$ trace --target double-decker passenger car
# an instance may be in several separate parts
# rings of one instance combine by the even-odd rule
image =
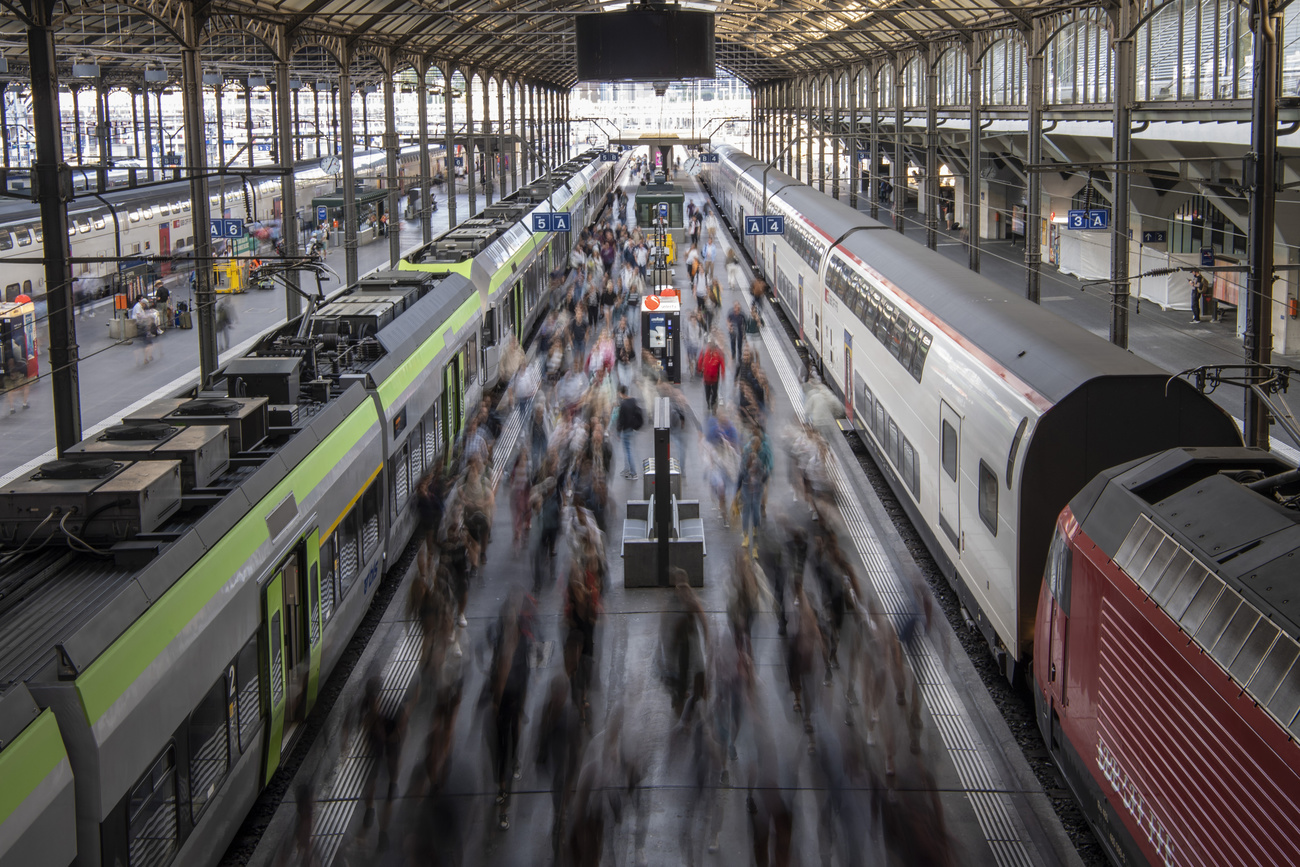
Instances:
[[[933,555],[1012,678],[1031,655],[1039,590],[1055,515],[1096,473],[1115,464],[1177,445],[1241,445],[1233,419],[1187,383],[1128,353],[832,198],[729,147],[721,147],[720,162],[706,166],[705,180],[731,226],[741,226],[746,215],[776,213],[785,215],[785,235],[748,238],[745,246],[803,336],[813,365],[843,398],[848,413]]]

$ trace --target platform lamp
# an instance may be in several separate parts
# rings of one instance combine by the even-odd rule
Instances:
[[[144,81],[147,83],[163,83],[167,81],[169,77],[167,70],[160,65],[147,67],[144,71]]]
[[[100,77],[100,67],[93,59],[87,56],[83,56],[74,60],[72,67],[72,75],[75,78],[88,79],[95,79]]]
[[[218,86],[223,83],[224,77],[220,71],[214,70],[209,70],[202,73],[202,81],[205,86]]]
[[[267,83],[267,78],[263,75],[249,75],[247,78],[247,88],[250,90],[266,87]]]

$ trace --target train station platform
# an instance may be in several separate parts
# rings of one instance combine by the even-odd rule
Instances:
[[[154,361],[144,364],[143,343],[110,339],[107,323],[112,315],[112,298],[106,298],[78,311],[76,323],[81,362],[79,373],[83,427],[87,436],[117,422],[129,409],[172,394],[197,380],[199,363],[196,330],[169,330],[153,342]],[[7,404],[0,404],[0,431],[4,432],[6,447],[0,457],[0,481],[6,481],[56,456],[50,445],[54,428],[46,319],[40,319],[41,379],[29,387],[25,396],[29,408],[22,410],[23,396],[16,391]],[[224,360],[241,355],[259,337],[285,321],[286,290],[279,286],[270,290],[249,289],[244,293],[217,296],[228,304],[232,317],[227,344],[219,338],[220,357]],[[389,268],[390,247],[386,236],[358,246],[358,268],[360,275]],[[331,274],[323,286],[326,294],[345,287],[345,252],[340,246],[328,248],[325,261]],[[423,244],[420,227],[417,221],[400,221],[403,255]],[[435,237],[448,229],[448,210],[444,195],[438,195],[439,207],[432,215],[432,232]],[[457,215],[462,221],[470,215],[467,192],[457,192]],[[315,291],[313,276],[302,271],[300,281],[304,291]],[[173,290],[173,303],[192,300],[187,290]]]
[[[609,579],[595,641],[599,686],[592,698],[587,760],[600,764],[621,716],[622,750],[637,752],[645,764],[638,797],[610,786],[604,793],[622,819],[604,824],[602,864],[750,864],[753,806],[770,783],[754,782],[755,765],[790,799],[793,864],[832,863],[834,813],[842,810],[859,837],[844,852],[859,852],[857,863],[908,863],[898,841],[902,833],[946,844],[958,864],[1075,865],[1079,858],[1019,749],[945,620],[939,616],[906,648],[906,663],[921,693],[917,750],[909,749],[904,711],[888,693],[865,756],[850,755],[846,719],[860,717],[847,701],[847,665],[805,700],[813,707],[811,735],[794,710],[786,677],[785,646],[769,603],[756,622],[753,640],[756,682],[753,709],[725,773],[698,778],[699,758],[655,669],[662,616],[683,607],[672,589],[625,589],[619,547],[625,502],[641,497],[641,482],[619,477],[622,460],[617,451],[609,470],[608,545]],[[420,633],[403,605],[415,570],[388,578],[402,581],[323,729],[306,754],[248,864],[257,867],[299,862],[321,865],[418,863],[437,815],[454,814],[469,864],[550,864],[552,815],[549,780],[536,765],[538,728],[550,679],[563,669],[563,593],[549,585],[539,595],[519,773],[506,806],[509,828],[501,829],[485,733],[484,684],[491,654],[488,635],[513,587],[532,585],[528,548],[513,549],[508,484],[499,488],[486,567],[471,586],[467,628],[461,631],[463,689],[446,796],[435,807],[412,783],[421,775],[430,723],[428,708],[414,699]],[[896,626],[916,614],[929,591],[847,446],[834,435],[833,477],[848,534],[843,541],[856,570]],[[809,521],[809,511],[793,493],[784,441],[799,425],[803,402],[796,354],[779,325],[768,324],[754,345],[773,387],[768,431],[775,453],[767,520]],[[707,542],[706,575],[700,598],[712,635],[725,635],[731,567],[741,541],[739,528],[709,503],[700,450],[692,442],[683,455],[684,498],[700,500]],[[382,677],[382,704],[386,711],[408,702],[415,710],[405,731],[387,821],[381,780],[375,821],[368,821],[363,792],[387,772],[369,751],[353,717],[367,679]],[[495,449],[493,481],[499,481],[524,435],[518,413],[505,426]],[[682,390],[697,420],[707,416],[702,381],[683,381]],[[651,424],[634,436],[638,460],[652,452]],[[890,774],[882,731],[900,732]],[[311,856],[294,848],[309,823]],[[723,408],[734,399],[729,361]],[[295,790],[313,793],[309,808],[294,801]],[[565,544],[555,572],[566,574]],[[724,290],[724,307],[742,298]],[[855,782],[842,785],[855,761]],[[638,852],[638,826],[646,842]]]

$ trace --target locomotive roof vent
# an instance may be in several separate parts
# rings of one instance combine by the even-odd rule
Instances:
[[[121,468],[123,464],[108,458],[99,458],[77,459],[64,458],[48,462],[41,465],[34,479],[60,480],[82,480],[106,478]]]
[[[175,434],[177,428],[171,425],[163,423],[148,423],[144,424],[121,424],[108,427],[100,434],[99,441],[126,441],[165,440]]]
[[[232,400],[214,399],[196,399],[182,404],[174,411],[176,415],[199,416],[227,416],[237,413],[241,407],[240,402]]]

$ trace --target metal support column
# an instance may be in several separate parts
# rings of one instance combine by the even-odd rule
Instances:
[[[59,89],[56,64],[54,0],[24,0],[23,6],[29,18],[28,45],[32,101],[32,123],[35,146],[32,165],[36,199],[40,207],[50,349],[50,358],[56,447],[60,455],[82,439],[82,427],[79,394],[79,356],[75,325],[66,194],[70,194],[71,180],[63,166],[63,148],[59,109]]]
[[[833,127],[828,120],[827,111],[827,91],[830,81],[829,73],[825,78],[818,76],[816,80],[817,159],[816,174],[818,188],[821,193],[826,194],[826,145],[827,135],[834,133]]]
[[[510,158],[510,165],[513,187],[516,191],[521,187],[524,177],[522,166],[523,156],[523,150],[520,146],[520,138],[519,131],[521,127],[519,112],[518,96],[519,82],[515,80],[510,82],[509,90],[510,98],[510,139],[511,143]]]
[[[935,43],[931,43],[926,53],[926,174],[923,194],[925,215],[926,243],[931,250],[937,249],[938,237],[940,193],[939,186],[939,170],[937,116],[938,90],[938,64],[939,50]]]
[[[98,167],[96,172],[98,189],[102,193],[108,188],[107,171],[111,161],[111,142],[109,118],[107,102],[108,88],[101,77],[95,88],[96,102],[96,114],[97,120],[96,131]]]
[[[878,170],[880,158],[879,127],[879,78],[884,66],[873,64],[869,67],[868,88],[869,128],[868,146],[867,195],[870,216],[874,219],[879,219],[879,185]]]
[[[80,107],[80,95],[81,88],[72,85],[70,88],[73,106],[73,121],[77,161],[79,166],[84,164],[84,153]]]
[[[138,93],[136,88],[130,88],[133,128],[133,145],[134,151],[132,157],[138,161],[140,153],[140,126]],[[6,144],[5,151],[6,166],[8,166],[8,133],[5,129],[5,140]],[[0,125],[7,127],[7,121],[0,114]],[[0,98],[2,98],[2,91],[0,91]]]
[[[247,77],[244,80],[245,112],[247,156],[247,162],[250,169],[254,168],[254,159],[255,149],[252,112],[251,106],[252,90]]]
[[[858,206],[858,194],[860,169],[859,106],[860,88],[862,76],[862,68],[855,67],[848,79],[849,93],[849,121],[850,137],[847,143],[849,172],[849,189],[848,204],[855,210]]]
[[[982,100],[979,85],[980,79],[981,48],[978,39],[972,39],[969,48],[968,62],[969,88],[969,127],[970,149],[966,189],[966,228],[964,234],[968,240],[968,268],[979,273],[981,266],[980,257],[981,177],[982,165],[981,154]]]
[[[472,88],[475,72],[472,68],[465,72],[466,84],[464,93],[466,113],[465,136],[466,148],[464,162],[468,201],[468,217],[472,217],[478,213],[477,198],[477,184],[475,134],[473,110],[473,93]]]
[[[386,152],[386,176],[385,183],[388,193],[385,206],[387,213],[387,235],[389,246],[390,268],[396,269],[401,256],[401,243],[400,180],[398,172],[398,156],[400,144],[395,115],[395,101],[393,72],[390,67],[384,71],[383,92],[385,119],[385,130],[382,137]]]
[[[1271,0],[1254,0],[1251,11],[1254,34],[1254,53],[1251,152],[1254,176],[1246,179],[1251,186],[1248,241],[1249,249],[1244,347],[1246,364],[1254,366],[1252,373],[1257,379],[1262,373],[1258,366],[1271,363],[1272,336],[1269,313],[1272,308],[1274,271],[1277,137],[1278,109],[1278,32],[1282,19]],[[1269,448],[1269,416],[1266,405],[1253,391],[1247,388],[1244,411],[1244,433],[1247,446]]]
[[[302,84],[299,80],[297,89],[291,87],[293,119],[292,117],[293,151],[295,161],[301,161],[304,157],[303,138],[301,134],[301,114],[300,97]]]
[[[907,198],[907,161],[905,141],[904,105],[905,99],[904,72],[906,63],[901,55],[896,57],[894,73],[894,134],[895,142],[892,168],[894,189],[892,206],[895,230],[902,234],[905,229],[904,214]]]
[[[1028,37],[1029,41],[1027,56],[1028,91],[1027,96],[1027,158],[1031,167],[1040,166],[1042,161],[1042,125],[1044,76],[1043,45],[1043,31],[1041,19],[1034,17]],[[1027,200],[1025,232],[1026,297],[1035,303],[1040,303],[1041,251],[1043,240],[1041,208],[1042,192],[1042,173],[1032,169],[1027,175]]]
[[[446,203],[449,229],[457,225],[457,205],[455,191],[455,144],[452,100],[453,96],[452,82],[453,78],[453,67],[448,64],[442,67],[443,79],[443,92],[445,155],[445,185],[444,192]]]
[[[343,65],[338,78],[339,111],[342,145],[343,220],[346,285],[350,286],[356,283],[359,277],[358,254],[356,190],[355,175],[355,137],[353,133],[353,108],[352,103],[354,91],[351,81],[350,71],[351,51],[347,56],[340,59]]]
[[[289,58],[277,59],[275,64],[276,90],[280,104],[277,154],[280,160],[282,209],[282,234],[285,256],[291,258],[298,257],[299,224],[294,173],[293,123],[289,103],[291,99],[296,100],[296,92],[290,88]],[[299,286],[299,276],[297,270],[288,270],[284,276],[288,287],[285,291],[286,319],[292,320],[301,314],[301,298],[297,290]]]
[[[498,115],[497,138],[497,165],[500,194],[503,198],[507,193],[507,176],[509,160],[507,156],[506,147],[507,140],[506,133],[505,98],[505,90],[507,83],[504,77],[498,77],[497,82],[497,101]]]
[[[814,96],[812,79],[805,78],[803,88],[803,117],[804,121],[802,134],[805,138],[804,143],[804,169],[806,173],[802,179],[805,184],[813,185],[816,177],[814,170],[814,158],[816,129],[814,114],[816,110],[816,102]]]
[[[185,19],[185,31],[181,54],[182,66],[183,122],[185,144],[185,166],[189,175],[192,216],[195,270],[194,299],[197,321],[201,387],[210,386],[220,364],[216,338],[215,293],[213,283],[213,252],[209,227],[211,219],[202,87],[202,72],[198,47],[203,26],[197,4],[192,4],[190,14]]]
[[[1128,348],[1130,286],[1129,279],[1129,199],[1130,177],[1128,166],[1131,156],[1131,119],[1136,90],[1135,59],[1136,47],[1132,33],[1133,7],[1131,0],[1122,0],[1112,14],[1116,17],[1114,33],[1124,35],[1114,42],[1115,83],[1112,138],[1115,169],[1112,174],[1113,205],[1111,243],[1112,295],[1110,337],[1112,343],[1122,348]]]
[[[483,164],[481,181],[484,191],[485,207],[492,205],[494,191],[492,153],[492,126],[490,112],[490,75],[484,74],[481,79],[483,88],[482,97],[483,112],[482,129],[483,134],[482,153]]]
[[[142,89],[144,148],[146,161],[147,178],[151,182],[155,181],[153,143],[153,134],[151,122],[151,113],[149,97],[149,90],[147,86]],[[160,137],[159,142],[159,153],[162,154],[162,142]]]
[[[428,107],[428,87],[427,78],[429,67],[427,60],[421,59],[417,67],[417,115],[419,158],[419,177],[420,207],[417,214],[421,229],[421,238],[423,243],[428,244],[432,241],[431,209],[431,169]]]
[[[842,93],[845,79],[848,75],[848,70],[842,70],[832,78],[832,97],[831,101],[832,119],[831,132],[833,136],[832,141],[832,166],[831,170],[832,188],[832,197],[838,200],[841,196],[841,171],[843,132],[841,128]]]

